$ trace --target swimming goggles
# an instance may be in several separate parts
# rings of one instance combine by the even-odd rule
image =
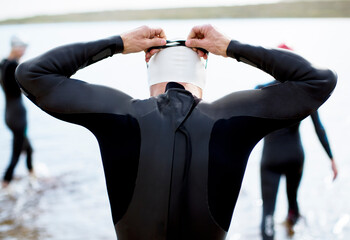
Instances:
[[[185,44],[186,40],[166,40],[166,45],[158,46],[154,46],[148,49],[147,52],[149,52],[153,49],[161,49],[171,47],[183,46],[188,47]],[[206,54],[210,53],[206,50],[202,48],[196,48]]]
[[[166,45],[158,46],[154,46],[147,49],[147,52],[149,52],[153,49],[162,49],[172,47],[183,46],[188,47],[185,44],[186,40],[166,40]],[[209,55],[209,53],[206,49],[200,48],[195,48],[197,49],[208,55]],[[207,66],[208,58],[206,59],[205,68],[207,68]],[[148,63],[147,66],[148,68]]]

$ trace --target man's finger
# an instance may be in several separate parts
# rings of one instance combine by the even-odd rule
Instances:
[[[166,45],[166,40],[162,38],[155,37],[155,38],[147,40],[147,49],[154,46],[161,46]]]
[[[149,62],[151,55],[149,52],[146,52],[145,55],[145,61],[148,62]]]
[[[164,31],[162,30],[164,29],[158,28],[154,28],[150,30],[150,34],[149,38],[151,38],[151,39],[156,37],[161,38],[167,39],[166,38],[166,36]]]
[[[150,62],[149,61],[153,55],[161,51],[160,49],[152,49],[151,51],[147,52],[146,51],[145,58],[146,62]]]
[[[185,43],[187,47],[196,48],[201,47],[201,40],[199,39],[187,39]]]
[[[149,50],[150,56],[151,57],[155,54],[161,51],[160,49],[152,49],[150,52]]]
[[[207,58],[207,54],[200,50],[197,50],[197,54],[200,58],[201,57],[206,60]]]
[[[155,55],[154,54],[159,52],[162,50],[160,49],[153,49],[150,51],[151,55]]]
[[[166,36],[164,31],[162,30],[164,29],[158,28],[156,29],[155,30],[156,36],[158,36],[158,37],[166,39]]]
[[[197,38],[197,36],[200,32],[201,34],[201,26],[194,26],[190,32],[187,38],[188,39]]]

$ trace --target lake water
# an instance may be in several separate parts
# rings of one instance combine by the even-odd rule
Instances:
[[[14,34],[22,36],[30,45],[24,59],[31,58],[56,46],[72,42],[93,40],[121,33],[141,25],[160,26],[165,30],[168,38],[185,38],[193,25],[211,23],[232,38],[243,42],[273,47],[283,41],[316,64],[330,67],[338,73],[339,78],[337,87],[333,95],[319,110],[324,125],[340,172],[337,180],[332,182],[329,161],[317,138],[310,119],[306,119],[302,124],[301,130],[306,156],[305,169],[299,193],[300,208],[303,218],[298,224],[295,239],[309,240],[350,239],[350,150],[349,146],[350,132],[350,80],[350,64],[348,58],[350,51],[349,19],[219,19],[215,20],[186,20],[109,22],[103,23],[74,23],[0,26],[0,57],[5,57],[9,50],[9,38]],[[116,238],[111,218],[97,142],[89,132],[81,127],[62,122],[46,115],[25,98],[29,122],[29,135],[35,150],[34,163],[38,178],[34,180],[27,177],[24,161],[21,160],[16,170],[16,178],[8,192],[0,190],[0,239],[8,240],[27,239],[78,240],[82,239],[103,240]],[[117,88],[137,98],[148,98],[146,79],[146,67],[141,53],[130,55],[117,55],[78,72],[75,77],[89,82],[102,84]],[[261,215],[261,202],[259,184],[259,163],[262,143],[258,143],[250,158],[241,191],[227,240],[250,240],[259,239],[259,226]],[[208,102],[236,90],[250,89],[258,84],[271,80],[271,76],[231,59],[210,56],[208,63],[208,81],[204,97]],[[10,157],[11,135],[3,121],[4,103],[3,94],[0,90],[0,165],[1,173],[5,168]],[[276,240],[287,239],[282,223],[287,213],[284,181],[281,181],[276,212]]]

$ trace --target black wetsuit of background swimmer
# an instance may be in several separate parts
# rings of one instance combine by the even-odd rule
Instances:
[[[32,148],[28,139],[26,135],[27,121],[26,116],[26,110],[23,104],[22,99],[22,94],[18,85],[15,79],[15,70],[18,65],[18,61],[5,59],[0,63],[1,71],[0,82],[5,94],[5,121],[7,125],[13,133],[13,137],[12,154],[10,162],[4,175],[3,180],[9,182],[12,180],[14,170],[18,162],[21,152],[24,151],[27,156],[27,167],[30,172],[32,169]]]
[[[274,229],[273,218],[275,209],[277,193],[281,175],[286,175],[286,188],[289,207],[287,221],[294,225],[300,214],[297,199],[297,194],[303,170],[304,158],[304,153],[299,131],[300,125],[300,121],[292,126],[275,131],[264,137],[264,142],[260,169],[261,173],[261,188],[263,204],[263,213],[261,227],[262,236],[264,240],[270,240],[274,239]],[[318,112],[316,111],[310,115],[318,137],[321,143],[331,160],[333,157],[325,130],[320,120]],[[267,84],[257,86],[257,90],[278,83],[276,80]]]
[[[119,240],[134,239],[224,239],[229,228],[233,210],[239,193],[248,157],[255,144],[267,134],[277,129],[297,122],[316,110],[330,95],[336,83],[336,76],[332,71],[317,69],[301,57],[293,53],[277,49],[271,50],[231,41],[227,50],[227,55],[241,61],[248,62],[271,74],[283,83],[260,90],[253,90],[233,93],[212,103],[207,103],[196,98],[177,83],[168,83],[165,94],[143,100],[134,99],[120,91],[70,78],[77,70],[112,55],[123,51],[123,43],[120,36],[97,41],[74,44],[57,48],[22,64],[17,69],[16,75],[21,88],[31,100],[43,110],[57,118],[84,126],[94,134],[99,143],[113,219]],[[233,77],[233,81],[239,81]]]

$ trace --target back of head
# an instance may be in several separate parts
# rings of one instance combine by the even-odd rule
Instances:
[[[204,88],[206,80],[206,69],[205,64],[197,54],[191,49],[187,47],[181,46],[176,46],[163,49],[158,53],[153,56],[149,62],[148,69],[148,80],[149,86],[159,83],[167,82],[190,83],[199,87],[202,89]]]
[[[293,49],[284,43],[279,44],[277,47],[283,49],[289,50],[293,51]]]
[[[11,47],[14,48],[22,47],[23,48],[27,47],[28,44],[23,41],[23,40],[16,36],[12,36],[11,39]]]

